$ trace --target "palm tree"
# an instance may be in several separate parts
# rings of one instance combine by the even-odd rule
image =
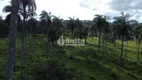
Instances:
[[[86,24],[85,26],[84,24],[83,29],[81,32],[81,37],[82,35],[84,39],[85,37],[85,44],[87,44],[87,38],[89,30],[89,28]]]
[[[25,32],[24,29],[26,22],[27,15],[26,14],[29,10],[29,12],[33,12],[32,13],[36,10],[36,5],[35,0],[21,0],[21,6],[23,10],[23,20],[22,33],[22,39],[21,52],[21,80],[23,80],[23,61],[24,57],[23,59],[24,49],[24,36]],[[28,11],[27,12],[26,10],[28,7]]]
[[[69,19],[67,23],[67,28],[71,30],[71,37],[73,37],[75,26],[75,20],[73,16],[73,18],[69,17]]]
[[[9,31],[9,41],[8,56],[8,61],[6,75],[6,80],[12,80],[13,79],[12,75],[13,75],[14,66],[15,62],[15,58],[16,48],[15,50],[16,46],[16,32],[17,22],[17,18],[19,7],[20,2],[19,1],[21,0],[12,0],[11,17]]]
[[[81,34],[83,29],[83,25],[82,21],[77,18],[74,22],[74,27],[75,25],[74,30],[74,35],[75,33],[74,37],[81,38],[82,38]]]
[[[96,29],[95,23],[93,22],[91,23],[91,32],[93,37],[97,37],[97,29]],[[97,41],[94,41],[97,42]],[[95,39],[96,40],[96,39]]]
[[[82,23],[84,22],[82,21],[77,18],[75,21],[75,26],[74,24],[75,28],[74,27],[75,31],[74,29],[75,33],[74,32],[75,36],[74,34],[75,37],[83,39],[84,38],[85,39],[85,43],[87,43],[87,39],[88,33],[89,28],[88,25]]]
[[[103,16],[103,20],[102,18],[103,23],[102,34],[103,34],[102,37],[102,41],[103,53],[105,53],[105,39],[106,41],[105,37],[108,35],[109,31],[109,27],[110,25],[108,21],[109,20],[110,20],[109,16]]]
[[[139,60],[140,48],[140,46],[142,38],[142,24],[137,24],[139,25],[135,28],[134,32],[134,36],[137,41],[138,48],[137,53],[138,51],[138,57],[137,55],[138,62]]]
[[[54,16],[52,20],[53,24],[52,22],[52,27],[57,29],[61,29],[62,31],[63,26],[62,21],[63,23],[63,19],[59,19],[61,18],[59,17]]]
[[[12,10],[12,2],[11,4],[4,7],[2,11],[6,13],[9,13],[6,17],[4,22],[5,26],[9,27],[12,13],[11,14]],[[21,19],[20,16],[22,14],[19,14],[23,11],[20,9],[19,8],[17,17],[18,19],[18,24],[19,24]]]
[[[116,44],[116,40],[118,36],[118,34],[116,32],[117,28],[116,30],[117,26],[116,28],[117,25],[113,23],[111,23],[110,28],[110,37],[111,41],[114,45],[115,48]],[[119,41],[118,39],[118,43],[119,45]]]
[[[45,30],[47,42],[46,43],[46,53],[47,55],[48,42],[48,36],[50,29],[51,31],[52,20],[53,14],[52,16],[50,11],[49,13],[44,10],[43,10],[40,15],[40,19],[41,23],[45,24],[42,26],[44,26],[42,30],[42,34],[44,30]],[[43,38],[44,40],[44,35]]]
[[[52,17],[53,17],[55,16],[51,15],[51,12],[47,13],[47,12],[43,10],[40,15],[40,21],[44,22],[45,26],[46,27],[42,29],[44,30],[45,28],[47,35],[50,30],[52,22]]]
[[[121,47],[120,60],[122,60],[123,52],[124,44],[124,40],[128,35],[129,37],[130,32],[131,34],[131,29],[130,22],[133,22],[129,20],[130,14],[126,13],[125,15],[122,11],[121,16],[117,17],[114,17],[115,22],[114,20],[113,25],[113,30],[115,33],[115,35],[116,33],[118,37],[120,37],[122,42]]]
[[[64,19],[60,19],[60,17],[53,16],[55,17],[52,19],[52,29],[55,29],[56,33],[55,37],[56,35],[56,39],[58,39],[59,38],[62,33],[63,35],[63,22],[62,24],[63,20]]]
[[[114,18],[113,26],[112,29],[113,27],[113,32],[118,35],[116,36],[120,38],[122,43],[121,44],[120,58],[119,66],[120,64],[119,68],[120,66],[119,70],[120,68],[119,72],[120,70],[119,75],[120,78],[121,68],[122,65],[121,64],[123,57],[124,42],[124,39],[127,39],[125,38],[131,34],[131,28],[130,23],[134,21],[135,20],[129,20],[130,16],[130,14],[126,13],[125,15],[122,11],[121,14],[121,16],[115,17]]]
[[[103,31],[103,28],[105,24],[105,18],[104,20],[103,15],[97,15],[99,14],[95,15],[95,19],[94,17],[93,21],[95,28],[97,31],[99,35],[97,36],[99,37],[98,44],[98,53],[100,53],[100,47],[101,39],[101,35]]]
[[[31,43],[33,46],[33,35],[35,32],[37,27],[37,23],[38,21],[33,17],[32,17],[27,21],[29,33],[30,34],[30,38],[32,42]],[[32,46],[32,48],[33,48],[33,47]]]
[[[35,18],[31,17],[33,18],[30,18],[27,22],[29,30],[29,33],[32,35],[35,31],[37,22],[38,22]]]

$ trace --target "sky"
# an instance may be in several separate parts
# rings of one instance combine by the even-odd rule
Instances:
[[[82,20],[91,20],[93,19],[95,14],[100,14],[110,16],[111,19],[113,19],[113,17],[121,15],[120,14],[120,12],[129,13],[131,16],[130,20],[131,19],[135,19],[139,21],[140,22],[142,22],[142,4],[141,6],[142,0],[36,0],[37,7],[37,11],[35,12],[39,15],[40,14],[42,10],[44,10],[48,12],[51,12],[52,15],[60,16],[60,18],[67,19],[69,18],[67,17],[73,17],[78,18]],[[7,15],[6,14],[2,12],[2,8],[6,5],[10,4],[9,1],[11,0],[0,0],[0,15],[4,17],[3,18]]]

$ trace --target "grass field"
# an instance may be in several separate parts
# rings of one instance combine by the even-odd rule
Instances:
[[[34,37],[32,42],[29,36],[27,36],[25,40],[24,59],[24,80],[55,80],[56,77],[60,80],[119,80],[119,65],[118,67],[120,55],[121,41],[117,40],[115,45],[110,43],[106,43],[105,45],[104,52],[101,47],[101,53],[99,54],[97,53],[98,47],[98,39],[95,37],[88,38],[87,41],[88,43],[84,46],[80,46],[72,47],[64,46],[52,45],[50,42],[47,47],[46,43],[46,39],[42,40],[42,36],[38,35],[39,36]],[[120,80],[142,80],[142,56],[140,53],[140,60],[138,63],[137,58],[137,46],[136,42],[130,41],[126,42],[125,43],[123,57],[122,65],[122,69],[120,77]],[[7,58],[8,42],[8,38],[1,38],[0,41],[0,80],[4,80],[5,79]],[[21,42],[20,37],[17,37],[16,56],[16,62],[14,72],[14,79],[12,80],[19,80],[20,78],[20,56]]]

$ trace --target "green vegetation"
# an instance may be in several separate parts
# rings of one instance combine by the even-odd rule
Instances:
[[[121,44],[116,43],[116,45],[109,43],[104,44],[106,48],[105,55],[101,49],[100,54],[98,54],[98,39],[95,37],[88,38],[86,46],[80,46],[72,47],[72,51],[71,52],[70,47],[66,46],[63,46],[53,45],[49,43],[48,47],[46,47],[46,41],[46,39],[42,40],[42,36],[40,35],[35,36],[37,37],[33,37],[34,41],[33,42],[33,46],[34,46],[31,50],[31,40],[29,36],[26,37],[25,43],[24,62],[23,61],[24,67],[24,79],[27,80],[56,80],[54,79],[63,80],[118,80],[119,78],[119,60]],[[141,58],[142,60],[142,56],[140,53],[140,60],[138,63],[137,58],[137,51],[136,42],[130,41],[124,43],[124,52],[122,65],[121,80],[141,80],[142,78],[142,70],[141,72],[142,67]],[[1,62],[0,67],[0,80],[6,79],[5,78],[5,73],[7,60],[8,38],[1,38],[0,41],[0,58],[1,56],[0,61]],[[14,80],[18,80],[20,77],[20,52],[21,40],[19,36],[17,37],[16,48],[16,59],[14,73]],[[46,48],[48,49],[46,54],[45,52]]]
[[[64,20],[61,18],[51,14],[51,12],[46,12],[44,9],[39,16],[39,20],[35,17],[39,15],[35,13],[37,7],[36,6],[35,0],[12,0],[10,5],[8,5],[3,8],[3,12],[7,12],[9,13],[4,20],[0,17],[0,60],[0,79],[13,80],[56,80],[142,80],[142,70],[141,72],[142,66],[141,46],[142,32],[141,34],[142,27],[142,23],[140,23],[136,20],[130,20],[131,15],[128,13],[121,12],[121,15],[113,18],[114,20],[113,22],[109,22],[110,18],[109,16],[105,15],[96,14],[92,20],[81,20],[78,18],[73,17],[69,17],[69,20]],[[69,38],[73,39],[75,38],[84,39],[85,46],[59,46],[55,43],[62,34],[65,38]]]

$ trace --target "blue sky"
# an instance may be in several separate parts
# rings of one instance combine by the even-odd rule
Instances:
[[[75,16],[77,18],[84,20],[92,20],[95,14],[101,14],[110,16],[112,19],[115,16],[119,16],[121,11],[128,12],[132,16],[131,19],[135,19],[139,21],[140,22],[142,22],[142,7],[140,3],[142,3],[142,0],[36,0],[37,5],[37,9],[36,13],[39,14],[40,14],[42,10],[46,10],[48,13],[49,11],[54,15],[59,16],[64,19],[68,19],[68,17],[72,17]],[[0,0],[0,15],[4,17],[6,14],[2,12],[2,8],[6,5],[8,5],[10,0]]]

